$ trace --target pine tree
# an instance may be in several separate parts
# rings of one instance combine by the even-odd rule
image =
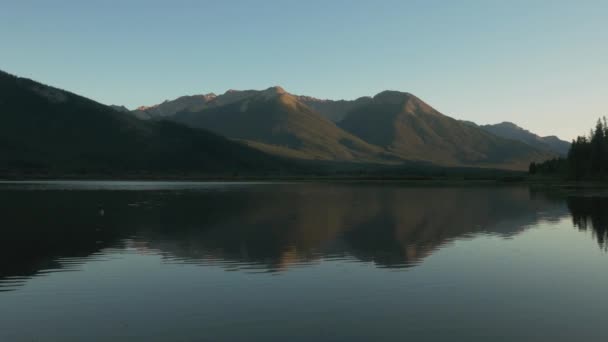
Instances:
[[[537,173],[537,166],[535,162],[532,162],[529,167],[529,174],[533,175]]]

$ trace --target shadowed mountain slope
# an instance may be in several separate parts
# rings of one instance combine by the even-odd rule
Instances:
[[[518,126],[510,122],[502,122],[502,123],[490,125],[481,125],[479,127],[493,134],[501,137],[520,141],[539,149],[559,154],[563,156],[567,155],[568,151],[570,147],[570,143],[562,140],[555,136],[542,137]]]
[[[119,111],[80,96],[26,79],[0,72],[0,113],[2,121],[0,128],[0,172],[24,174],[24,172],[65,174],[70,172],[85,173],[122,174],[132,172],[172,174],[221,174],[237,172],[253,173],[270,171],[283,167],[284,161],[206,131],[192,129],[175,123],[159,121],[143,121]]]
[[[552,154],[532,147],[523,143],[498,137],[481,129],[446,116],[440,113],[413,95],[395,91],[385,91],[374,96],[371,102],[352,111],[338,125],[371,144],[380,146],[405,159],[429,161],[441,165],[469,165],[515,169],[525,169],[530,162],[551,158]]]

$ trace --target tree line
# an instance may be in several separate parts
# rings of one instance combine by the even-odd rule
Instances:
[[[598,119],[594,129],[591,130],[588,136],[580,136],[573,140],[570,149],[566,158],[556,158],[540,163],[531,163],[529,169],[530,174],[565,176],[571,179],[579,180],[586,179],[603,179],[608,178],[608,124],[606,118]]]

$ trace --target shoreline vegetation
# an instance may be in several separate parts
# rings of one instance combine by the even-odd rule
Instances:
[[[119,182],[124,181],[157,182],[281,182],[328,182],[347,183],[351,182],[374,183],[403,183],[415,185],[524,185],[536,187],[559,188],[567,189],[608,188],[608,181],[598,180],[566,180],[562,178],[530,176],[525,174],[496,177],[466,176],[462,177],[450,176],[377,176],[339,175],[317,176],[174,176],[155,176],[125,175],[118,177],[111,177],[100,175],[73,175],[53,176],[43,175],[17,176],[9,177],[0,175],[0,183],[25,182],[49,182],[76,181],[80,182],[97,181]]]
[[[265,180],[269,181],[298,180],[346,180],[361,181],[365,180],[380,181],[425,181],[429,182],[438,181],[489,181],[520,182],[529,177],[525,171],[496,169],[491,168],[453,167],[445,167],[424,163],[411,162],[406,164],[390,166],[371,164],[324,162],[311,162],[293,161],[285,168],[275,168],[259,172],[238,168],[217,173],[174,170],[154,171],[95,169],[60,169],[42,170],[38,169],[4,170],[0,169],[0,179],[13,180],[111,180],[204,181],[220,181]]]
[[[594,129],[591,130],[588,136],[580,136],[573,140],[567,155],[565,158],[556,158],[542,162],[532,162],[529,167],[529,174],[544,177],[552,177],[570,181],[587,181],[604,182],[608,181],[608,123],[605,117],[598,119]]]

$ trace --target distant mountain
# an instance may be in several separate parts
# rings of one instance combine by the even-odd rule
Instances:
[[[233,103],[255,95],[260,92],[255,90],[245,90],[241,91],[235,90],[229,90],[219,96],[212,93],[197,95],[183,96],[173,100],[166,100],[162,103],[150,106],[141,106],[134,110],[132,114],[141,119],[158,119],[169,118],[178,113],[185,112],[196,112],[211,108],[225,105]]]
[[[543,142],[551,147],[552,150],[557,152],[561,155],[564,156],[568,154],[571,144],[570,142],[559,139],[559,137],[555,136],[551,135],[553,136],[548,136],[542,137]]]
[[[303,96],[297,96],[298,100],[305,104],[326,118],[334,122],[338,122],[344,119],[344,118],[348,113],[356,108],[369,103],[372,101],[372,97],[361,97],[355,100],[334,100],[318,99],[313,97]]]
[[[479,127],[491,133],[504,138],[521,141],[539,149],[556,153],[563,156],[567,155],[570,146],[569,142],[561,140],[555,136],[542,137],[516,125],[516,124],[509,122],[502,122],[502,123],[490,125],[480,125]]]
[[[556,156],[554,150],[524,143],[490,133],[473,123],[460,122],[438,112],[411,94],[392,91],[385,91],[373,97],[363,97],[350,101],[345,100],[333,101],[289,94],[279,87],[273,87],[263,91],[250,90],[240,91],[232,90],[217,96],[212,94],[184,97],[149,107],[142,107],[133,113],[140,118],[155,119],[165,118],[197,128],[203,128],[228,137],[241,140],[254,147],[273,154],[305,159],[382,163],[398,163],[404,161],[414,161],[429,162],[444,166],[477,166],[516,169],[526,169],[531,161],[541,161]]]
[[[254,95],[259,91],[253,90],[229,90],[225,94],[218,96],[212,93],[203,95],[184,96],[173,100],[166,100],[159,104],[151,106],[140,106],[133,112],[142,118],[152,118],[169,117],[180,112],[194,112],[234,102]],[[338,100],[320,99],[308,96],[303,96],[293,95],[299,101],[333,122],[338,122],[342,120],[348,112],[359,106],[370,102],[372,97],[363,97],[353,100]]]
[[[236,102],[255,95],[260,92],[256,90],[228,90],[227,92],[219,96],[212,93],[199,95],[184,96],[171,100],[165,100],[164,102],[150,106],[141,106],[132,112],[142,119],[157,119],[165,117],[170,117],[181,112],[197,112],[206,109]],[[292,95],[299,101],[329,120],[335,122],[342,120],[347,113],[357,107],[370,102],[372,97],[361,97],[355,100],[338,100],[320,99],[308,96],[304,96]],[[111,106],[118,110],[122,110],[123,106]]]
[[[390,159],[390,155],[386,153],[380,148],[369,144],[337,127],[334,123],[319,114],[280,87],[272,87],[262,91],[246,91],[242,92],[232,91],[220,96],[208,103],[204,110],[193,112],[179,112],[171,118],[176,121],[197,128],[203,128],[228,137],[245,141],[249,144],[264,151],[284,156],[307,159],[349,161],[381,162]]]
[[[137,108],[134,112],[137,113],[140,118],[162,118],[171,116],[178,112],[185,111],[198,111],[206,108],[208,103],[217,97],[214,93],[210,93],[208,94],[187,96],[183,96],[171,101],[167,100],[159,104],[151,106],[142,106]]]
[[[91,173],[117,175],[129,173],[179,175],[191,174],[198,175],[274,172],[286,165],[285,161],[209,132],[190,128],[174,123],[163,121],[143,121],[123,112],[71,93],[26,79],[0,72],[0,173],[41,174]]]
[[[124,106],[114,105],[110,105],[109,107],[117,111],[126,113],[130,112],[130,110]]]
[[[525,169],[531,161],[545,160],[554,156],[553,152],[490,134],[476,125],[463,123],[441,114],[411,94],[392,91],[385,91],[373,97],[364,97],[351,101],[333,101],[289,94],[279,87],[273,87],[263,91],[230,91],[218,96],[183,97],[154,106],[140,108],[151,118],[166,118],[197,128],[203,128],[228,137],[241,140],[252,146],[269,153],[296,158],[381,163],[397,163],[401,161],[414,161],[429,162],[446,166],[476,166],[515,169]]]
[[[498,137],[472,125],[461,122],[440,113],[413,95],[408,93],[393,91],[385,91],[374,96],[370,102],[349,112],[343,120],[339,122],[339,126],[371,144],[382,147],[388,151],[405,159],[429,161],[441,165],[469,165],[521,169],[526,168],[530,162],[550,158],[552,154],[535,148],[523,143]]]

